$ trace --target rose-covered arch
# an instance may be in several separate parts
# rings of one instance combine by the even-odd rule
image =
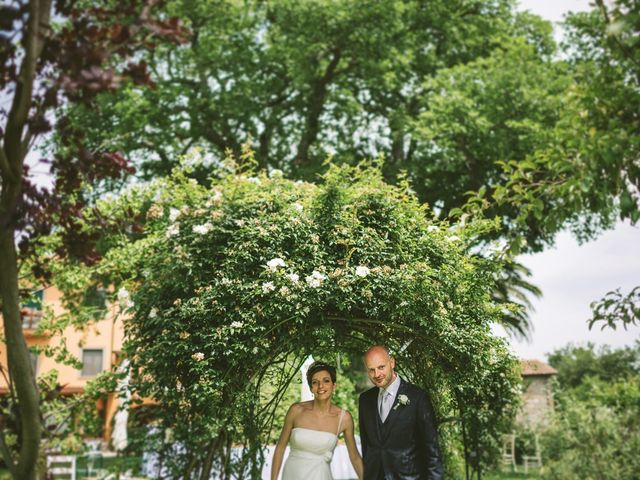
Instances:
[[[502,313],[491,301],[492,274],[499,265],[498,259],[469,253],[466,244],[484,225],[451,226],[435,223],[427,207],[418,203],[407,184],[388,186],[375,166],[331,167],[318,184],[290,181],[276,171],[269,175],[238,171],[237,165],[226,165],[226,173],[203,186],[190,178],[191,166],[176,171],[173,177],[132,189],[125,195],[100,207],[111,216],[142,217],[143,232],[109,238],[110,248],[96,270],[131,292],[126,349],[132,364],[137,395],[157,400],[162,433],[169,428],[175,441],[158,446],[173,477],[191,478],[198,471],[204,479],[210,466],[240,473],[240,478],[257,478],[263,449],[270,430],[278,403],[307,355],[334,359],[336,354],[359,355],[372,343],[384,342],[395,351],[402,374],[431,391],[441,421],[456,416],[455,428],[443,428],[444,446],[450,470],[455,468],[458,429],[463,422],[469,432],[481,430],[489,440],[512,415],[517,393],[517,368],[503,341],[490,334],[490,325]],[[237,445],[244,445],[243,456],[229,453]]]

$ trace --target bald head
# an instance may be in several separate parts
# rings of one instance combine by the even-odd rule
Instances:
[[[373,384],[380,388],[386,388],[396,379],[395,368],[395,360],[390,354],[386,347],[380,345],[376,345],[369,348],[364,355],[364,363],[369,377]]]
[[[382,345],[376,345],[372,346],[365,352],[364,357],[366,363],[366,358],[370,356],[371,355],[377,356],[378,355],[387,356],[385,357],[391,358],[388,348]]]

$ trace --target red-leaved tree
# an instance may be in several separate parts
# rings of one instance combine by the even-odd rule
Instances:
[[[79,192],[84,186],[132,172],[127,160],[118,152],[88,150],[83,145],[83,133],[54,111],[66,102],[91,103],[101,92],[118,89],[124,82],[152,85],[145,63],[135,61],[135,53],[143,49],[152,49],[157,41],[181,41],[186,32],[177,20],[154,17],[160,0],[145,0],[77,2],[66,0],[17,0],[0,5],[0,293],[11,393],[17,400],[17,447],[13,452],[0,432],[0,453],[13,478],[25,480],[35,479],[42,430],[37,387],[22,329],[19,272],[20,262],[30,255],[39,238],[49,233],[54,226],[63,232],[65,242],[58,255],[72,255],[88,262],[96,260],[93,245],[95,239],[84,237],[77,227],[76,219],[83,216],[90,205]],[[63,147],[45,162],[49,165],[53,186],[49,188],[38,187],[33,182],[25,161],[39,139],[55,131]],[[39,275],[46,275],[46,271],[40,268]]]

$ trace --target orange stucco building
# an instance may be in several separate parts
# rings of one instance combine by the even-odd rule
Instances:
[[[64,342],[69,352],[83,362],[83,368],[79,370],[70,366],[58,363],[53,359],[42,354],[33,355],[32,362],[37,375],[53,370],[58,370],[58,382],[62,387],[62,395],[71,395],[83,392],[87,382],[101,372],[113,370],[119,361],[123,342],[123,333],[122,320],[116,313],[112,306],[108,308],[108,312],[104,319],[95,322],[83,330],[79,330],[72,326],[67,327],[61,335],[53,335],[46,333],[38,334],[36,328],[42,316],[42,309],[51,308],[55,316],[65,313],[61,292],[54,287],[47,287],[36,293],[40,298],[41,307],[32,305],[22,309],[23,331],[28,346],[56,346]],[[108,442],[111,436],[112,419],[118,407],[118,401],[115,394],[110,394],[105,401],[98,402],[97,407],[104,418],[103,439]],[[5,370],[7,366],[7,355],[6,346],[3,341],[0,345],[0,364]],[[7,395],[8,387],[4,378],[0,375],[0,395]],[[3,328],[0,322],[0,330]]]

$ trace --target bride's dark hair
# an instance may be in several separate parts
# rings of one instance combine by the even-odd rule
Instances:
[[[310,365],[306,373],[306,376],[308,384],[311,388],[311,383],[313,375],[318,372],[323,371],[327,371],[329,374],[333,383],[336,383],[336,368],[324,362],[320,361],[316,361]]]

